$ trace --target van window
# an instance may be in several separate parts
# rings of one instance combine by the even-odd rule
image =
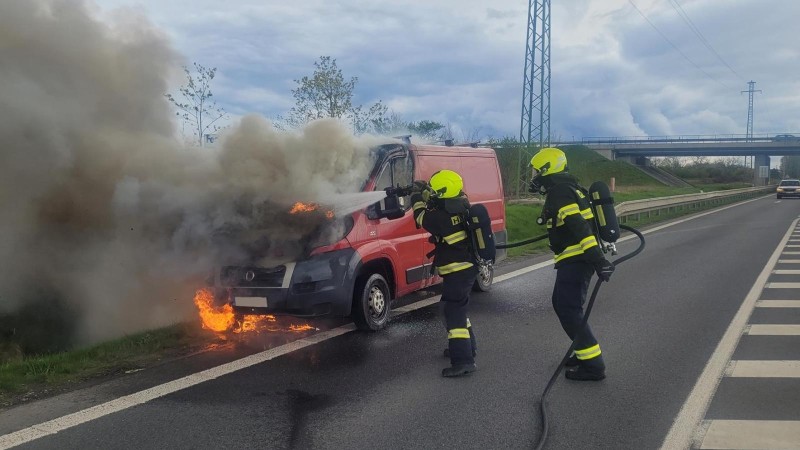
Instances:
[[[413,164],[410,157],[392,159],[383,169],[376,182],[375,190],[382,190],[388,187],[407,186],[413,182]],[[400,197],[400,202],[404,209],[410,208],[410,196]]]

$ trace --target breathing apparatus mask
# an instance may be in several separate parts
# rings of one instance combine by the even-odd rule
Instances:
[[[536,194],[540,194],[544,195],[547,193],[547,189],[543,184],[543,172],[534,168],[533,171],[532,178],[529,185],[529,192]]]

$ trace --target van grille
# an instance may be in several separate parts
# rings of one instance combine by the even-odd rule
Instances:
[[[221,269],[220,280],[223,286],[228,287],[281,287],[286,273],[286,268],[283,264],[272,268],[225,266]]]

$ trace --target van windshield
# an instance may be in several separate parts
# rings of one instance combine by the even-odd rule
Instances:
[[[784,180],[779,184],[782,186],[800,186],[800,180]]]

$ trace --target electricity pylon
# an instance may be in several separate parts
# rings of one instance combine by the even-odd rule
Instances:
[[[524,145],[527,150],[534,143],[540,148],[550,143],[550,36],[551,32],[550,21],[550,0],[529,0],[527,33],[523,85],[523,91],[520,132],[520,143]],[[519,155],[518,174],[522,161],[522,151]],[[519,185],[517,192],[519,197]]]

